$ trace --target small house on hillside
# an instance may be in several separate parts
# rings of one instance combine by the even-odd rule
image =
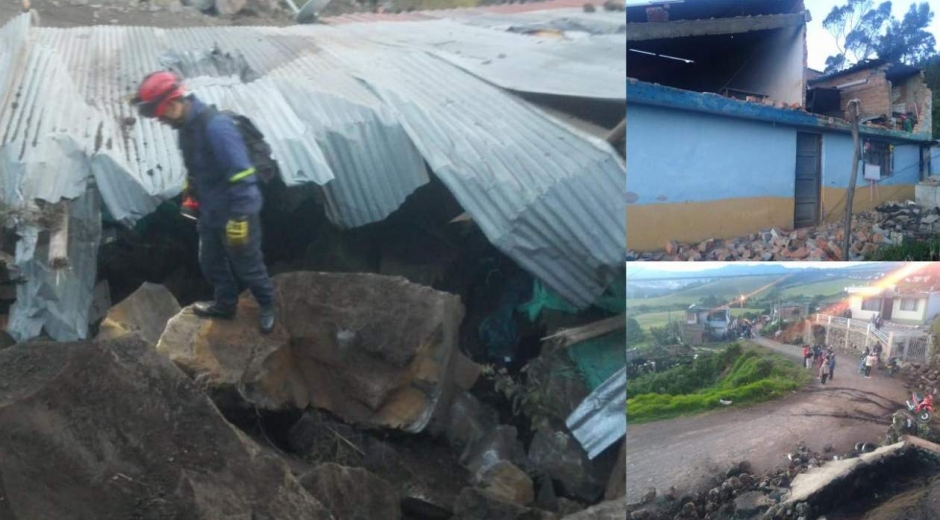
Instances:
[[[683,330],[684,341],[689,344],[694,345],[702,344],[711,338],[724,338],[728,333],[732,319],[730,309],[726,307],[718,308],[712,308],[693,305],[687,309]]]
[[[801,0],[701,0],[667,4],[669,8],[627,7],[627,103],[630,122],[627,126],[627,249],[639,252],[660,250],[667,241],[693,242],[736,237],[775,227],[790,229],[808,227],[842,219],[851,172],[854,143],[844,109],[850,99],[861,99],[861,136],[863,151],[856,189],[864,191],[854,198],[853,212],[867,211],[887,201],[914,199],[916,185],[930,172],[931,98],[922,69],[875,59],[835,74],[817,75],[806,68],[806,26],[810,16]]]
[[[810,311],[808,304],[792,303],[775,304],[774,311],[774,319],[791,320],[796,320],[807,317]]]
[[[893,288],[874,290],[869,287],[852,287],[847,290],[850,296],[850,305],[853,319],[868,320],[875,314],[880,314],[885,321],[892,321],[897,323],[913,325],[925,325],[929,323],[940,314],[940,292],[927,292],[923,291],[909,292],[903,292]]]

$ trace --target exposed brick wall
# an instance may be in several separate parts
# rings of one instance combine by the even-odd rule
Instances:
[[[891,112],[890,93],[890,83],[886,80],[883,68],[868,69],[841,76],[816,84],[815,86],[831,88],[843,84],[868,79],[867,83],[841,90],[840,109],[844,114],[849,101],[853,99],[860,99],[862,117],[885,115],[889,116]]]

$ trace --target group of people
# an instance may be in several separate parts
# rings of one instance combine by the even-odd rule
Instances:
[[[817,372],[817,379],[821,381],[824,385],[829,381],[833,380],[836,363],[836,356],[834,350],[830,347],[824,348],[818,344],[811,347],[808,345],[804,345],[803,350],[804,364],[807,369],[814,368]]]

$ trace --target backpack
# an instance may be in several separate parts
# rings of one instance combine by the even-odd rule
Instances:
[[[263,184],[268,184],[273,180],[279,177],[279,167],[273,156],[273,151],[271,147],[266,141],[263,133],[247,117],[228,110],[220,111],[213,105],[207,107],[200,116],[200,122],[204,133],[209,121],[218,114],[224,114],[230,117],[244,140],[250,161],[260,179]]]

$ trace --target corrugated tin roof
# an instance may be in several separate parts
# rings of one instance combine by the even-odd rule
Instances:
[[[566,425],[588,454],[589,458],[593,459],[624,436],[626,432],[626,367],[624,367],[591,393],[566,420]]]
[[[372,38],[390,40],[382,45],[355,31],[326,27],[263,28],[249,27],[166,29],[131,27],[103,27],[68,29],[29,28],[26,14],[0,29],[0,90],[8,94],[0,110],[0,176],[5,178],[4,203],[22,204],[33,199],[77,198],[94,183],[111,215],[128,225],[154,210],[160,202],[179,193],[184,173],[174,131],[151,120],[138,120],[125,101],[144,74],[168,64],[199,76],[186,82],[197,95],[219,106],[248,115],[269,138],[288,185],[314,183],[323,186],[328,214],[337,224],[351,228],[384,219],[413,191],[430,180],[427,167],[444,182],[493,243],[572,302],[585,306],[601,293],[625,257],[624,162],[608,144],[549,117],[428,49],[446,28],[422,26],[429,39],[409,43],[398,31],[382,32],[381,24],[373,24]],[[570,71],[564,65],[555,67],[556,74]],[[241,77],[261,78],[243,84]],[[529,37],[508,34],[519,41]]]

